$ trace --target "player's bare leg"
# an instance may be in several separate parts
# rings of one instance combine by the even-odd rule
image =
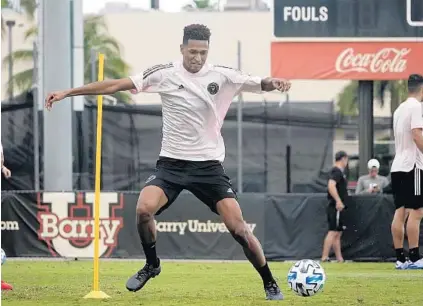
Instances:
[[[162,189],[156,186],[146,186],[141,192],[138,200],[136,212],[138,233],[140,237],[146,258],[146,262],[145,266],[129,279],[126,284],[127,289],[134,292],[140,290],[148,281],[150,279],[160,274],[161,270],[160,263],[156,253],[156,230],[154,216],[158,210],[166,204],[168,200]]]
[[[407,267],[410,269],[423,269],[423,260],[419,252],[419,247],[420,225],[421,221],[423,217],[423,208],[420,209],[410,210],[407,225],[407,233],[409,245],[409,255],[410,265]]]
[[[340,262],[344,262],[344,261],[341,250],[341,240],[342,232],[336,232],[336,234],[334,238],[333,244],[333,248],[336,258],[337,261]]]
[[[396,269],[404,269],[406,266],[406,260],[403,247],[404,239],[404,227],[406,216],[406,212],[404,207],[396,209],[393,220],[391,225],[391,229],[393,240],[393,242],[396,253],[397,260],[396,261]]]
[[[329,231],[326,236],[324,241],[322,255],[321,259],[323,262],[328,261],[329,261],[329,254],[331,250],[334,245],[335,235],[336,237],[337,232],[333,231]]]
[[[283,296],[267,264],[261,244],[251,231],[244,220],[242,214],[239,204],[234,198],[227,198],[218,202],[216,208],[224,223],[233,237],[243,248],[245,255],[260,275],[263,281],[264,287],[266,294],[266,299],[271,300],[282,300]]]

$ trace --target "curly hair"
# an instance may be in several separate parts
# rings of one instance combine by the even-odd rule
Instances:
[[[183,39],[183,44],[187,44],[189,39],[190,40],[207,40],[209,43],[211,34],[210,30],[207,26],[200,24],[192,24],[190,25],[189,25],[184,28]]]

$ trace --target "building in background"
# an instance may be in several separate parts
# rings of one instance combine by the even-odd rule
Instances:
[[[184,26],[191,23],[203,23],[210,27],[212,34],[209,61],[223,65],[237,67],[239,56],[242,70],[253,74],[265,76],[270,75],[270,43],[273,39],[273,17],[270,11],[259,9],[264,7],[261,1],[239,0],[226,1],[225,12],[188,11],[177,13],[168,13],[157,11],[146,11],[132,8],[128,5],[120,3],[110,3],[100,12],[104,15],[110,34],[121,43],[123,58],[131,65],[132,73],[138,73],[153,65],[164,63],[180,58],[179,47],[181,40]],[[336,101],[338,95],[349,82],[344,80],[319,81],[301,80],[294,80],[289,98],[292,101],[306,102],[321,101]],[[3,18],[16,20],[20,27],[15,27],[12,40],[14,50],[27,49],[32,49],[32,41],[24,39],[25,32],[33,25],[33,21],[28,20],[24,15],[12,10],[8,9],[2,12]],[[351,155],[358,153],[357,132],[355,128],[350,130],[336,130],[334,151],[342,149],[347,150]],[[243,97],[244,101],[251,102],[263,101],[278,102],[285,101],[286,97],[276,93],[268,93],[260,95],[246,93]],[[152,104],[161,103],[158,95],[141,93],[133,97],[135,103]],[[389,102],[384,108],[380,108],[378,103],[374,103],[374,117],[390,117]],[[4,101],[7,93],[5,83],[8,79],[8,65],[2,65],[2,101]],[[33,63],[29,62],[14,66],[15,72],[27,69]],[[389,130],[376,131],[375,140],[389,136]],[[3,36],[2,53],[3,58],[8,52],[7,39]],[[240,40],[241,49],[240,55],[237,49]]]

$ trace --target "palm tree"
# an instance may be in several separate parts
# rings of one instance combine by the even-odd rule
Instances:
[[[105,54],[106,62],[104,68],[104,78],[119,78],[127,76],[129,72],[129,66],[120,56],[120,46],[116,39],[108,35],[108,30],[105,22],[103,16],[92,16],[86,16],[84,19],[84,57],[85,61],[84,66],[85,82],[91,82],[91,61],[90,54],[92,49],[96,50]],[[33,68],[14,74],[8,85],[13,86],[21,91],[26,91],[31,88],[33,81]],[[3,65],[7,65],[10,55],[14,62],[20,62],[33,63],[33,50],[17,50],[3,59]],[[131,101],[130,94],[122,92],[114,95],[117,100],[128,103]],[[37,28],[35,27],[28,30],[25,35],[26,39],[33,39],[37,34]],[[30,2],[35,0],[22,0],[22,2],[26,1]]]
[[[196,5],[198,9],[204,9],[209,8],[211,7],[210,0],[194,0],[194,2]]]
[[[214,10],[218,9],[218,3],[211,3],[211,1],[209,0],[193,0],[191,4],[188,4],[183,7],[184,10],[189,11],[208,10]]]
[[[4,35],[6,31],[6,29],[5,24],[3,16],[1,18],[1,34],[2,40]],[[1,0],[1,8],[4,9],[2,8],[7,8],[9,7],[9,3],[8,0]]]
[[[390,105],[392,114],[401,102],[406,99],[407,93],[407,82],[403,80],[398,81],[374,81],[374,98],[380,101],[380,106],[383,107],[386,105],[386,98],[385,93],[389,91],[390,97]],[[338,96],[338,102],[339,112],[343,115],[358,115],[358,81],[351,81]]]
[[[20,7],[23,11],[28,19],[32,22],[34,20],[35,12],[37,5],[35,0],[21,0],[20,3]],[[9,0],[1,0],[1,8],[6,8],[11,7],[12,4],[11,4]],[[5,32],[5,25],[4,20],[2,17],[1,27],[2,35],[2,39]],[[26,36],[28,36],[28,32],[27,31]]]

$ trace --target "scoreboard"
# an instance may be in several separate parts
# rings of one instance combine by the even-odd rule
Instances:
[[[367,38],[423,38],[423,0],[274,0],[274,36],[278,38]]]

